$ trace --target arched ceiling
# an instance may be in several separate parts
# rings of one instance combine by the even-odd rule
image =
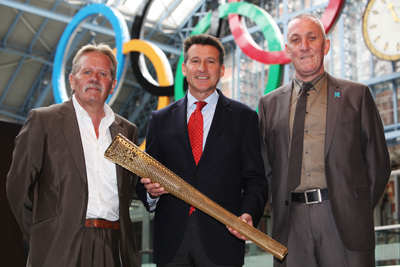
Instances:
[[[144,6],[145,2],[150,2],[149,10],[142,28],[142,38],[155,44],[165,52],[174,72],[181,50],[181,45],[183,41],[190,33],[192,27],[209,9],[210,1],[206,0],[108,0],[0,0],[0,120],[23,123],[31,109],[43,106],[48,106],[54,103],[52,88],[52,75],[54,55],[59,41],[64,29],[78,11],[89,4],[101,3],[116,8],[122,13],[130,31],[139,8]],[[112,107],[114,111],[131,120],[139,126],[140,136],[144,136],[150,111],[156,109],[158,97],[147,92],[138,83],[134,75],[128,57],[128,66],[123,85]],[[69,59],[66,68],[66,78],[70,71],[72,57],[80,47],[94,40],[98,42],[104,42],[113,47],[115,43],[112,27],[107,19],[100,15],[89,17],[86,24],[78,32],[69,52]],[[150,73],[152,68],[150,64]]]

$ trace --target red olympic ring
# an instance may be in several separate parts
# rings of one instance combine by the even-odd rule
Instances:
[[[262,50],[254,41],[250,35],[247,30],[240,21],[240,15],[234,14],[228,16],[229,20],[229,25],[233,36],[237,44],[243,52],[245,54],[254,60],[258,61],[265,64],[286,64],[292,62],[287,56],[285,51],[278,51],[270,52]],[[325,32],[328,33],[329,32],[339,16],[345,0],[330,0],[330,1],[324,13],[321,18],[321,21],[324,26]],[[238,0],[230,0],[227,2],[238,2]]]

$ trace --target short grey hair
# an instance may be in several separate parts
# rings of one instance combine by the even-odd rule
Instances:
[[[310,13],[300,13],[292,18],[288,23],[288,25],[293,21],[296,19],[308,18],[315,19],[320,28],[322,33],[323,33],[324,41],[326,40],[326,35],[324,27],[320,19],[314,15]]]

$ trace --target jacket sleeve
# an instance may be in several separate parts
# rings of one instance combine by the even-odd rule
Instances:
[[[13,154],[11,167],[7,176],[7,183],[6,187],[7,195],[11,208],[22,230],[25,237],[29,242],[32,223],[32,211],[34,203],[33,194],[34,189],[42,168],[44,136],[40,114],[33,109],[29,114],[26,122],[15,140],[15,146]]]
[[[262,216],[268,199],[268,184],[264,172],[264,166],[262,158],[258,125],[258,116],[255,110],[248,121],[242,143],[241,148],[242,176],[244,181],[242,185],[243,193],[243,199],[241,211],[241,214],[248,213],[252,216],[254,226],[256,227]]]
[[[271,194],[272,196],[271,188],[272,174],[272,170],[269,162],[268,155],[268,148],[266,142],[267,117],[267,113],[266,115],[267,110],[265,110],[263,98],[260,98],[259,105],[259,126],[260,138],[261,152],[262,154],[265,171],[265,173],[268,184],[269,191],[268,192],[268,198],[271,204],[272,199]]]
[[[361,121],[362,146],[365,164],[371,192],[371,201],[372,207],[375,207],[384,192],[386,186],[391,172],[390,161],[382,122],[376,105],[369,88],[365,85],[363,92],[362,102]]]
[[[157,159],[157,132],[156,125],[155,112],[153,111],[150,118],[146,135],[146,152],[151,156],[156,159]],[[148,202],[147,201],[147,191],[144,186],[140,181],[140,177],[138,177],[135,190],[136,190],[136,193],[144,205],[147,210],[150,211],[150,207]]]

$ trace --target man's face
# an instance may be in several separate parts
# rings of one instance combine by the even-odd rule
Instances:
[[[86,105],[100,104],[103,105],[110,94],[111,95],[114,91],[117,81],[112,79],[110,70],[111,68],[111,61],[107,55],[99,52],[88,52],[82,56],[79,60],[80,67],[74,75],[70,74],[69,79],[71,85],[71,89],[75,91],[75,96],[77,100],[84,109]]]
[[[215,91],[217,85],[220,79],[224,75],[225,67],[223,64],[221,67],[219,60],[219,52],[217,48],[209,45],[201,45],[195,44],[190,47],[187,53],[188,57],[186,63],[182,63],[182,73],[186,76],[190,93],[198,100],[204,100]]]
[[[296,19],[289,24],[288,31],[288,44],[285,45],[285,49],[288,56],[291,60],[298,78],[304,81],[310,81],[325,71],[323,64],[324,56],[328,53],[330,46],[330,40],[328,39],[324,40],[323,33],[316,20],[305,16],[304,18]]]

